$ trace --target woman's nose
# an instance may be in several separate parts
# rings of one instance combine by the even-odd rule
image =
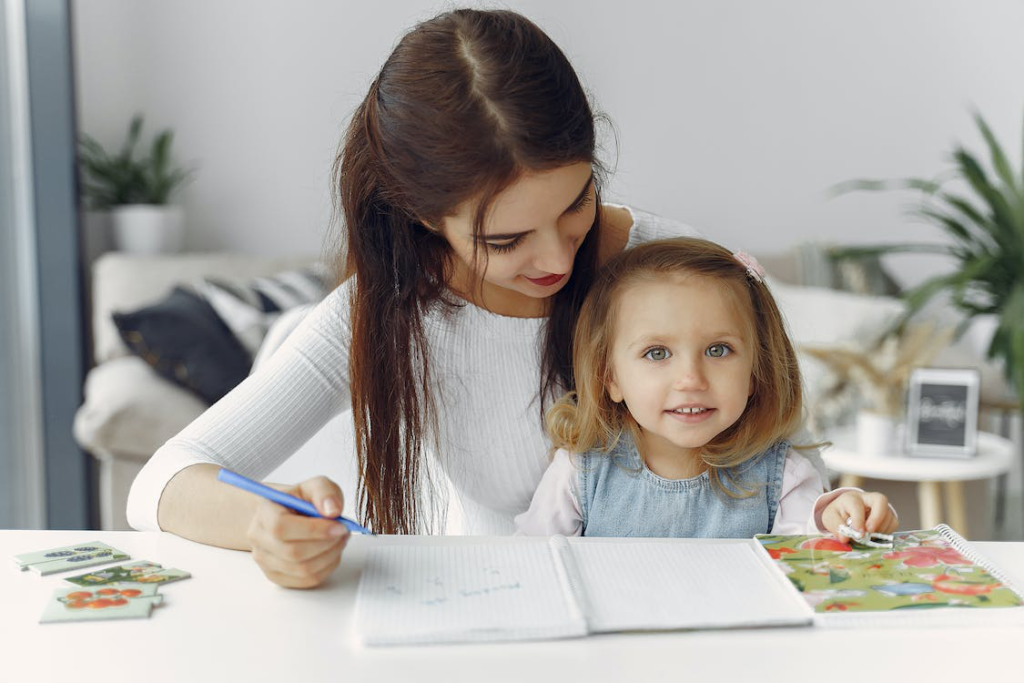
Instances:
[[[547,273],[566,273],[572,270],[574,260],[577,248],[577,241],[573,236],[562,234],[557,227],[547,232],[548,237],[539,245],[540,251],[535,260],[535,267]]]

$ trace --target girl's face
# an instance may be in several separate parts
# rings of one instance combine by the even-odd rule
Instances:
[[[506,301],[546,299],[560,290],[571,276],[576,253],[593,224],[596,210],[592,168],[586,161],[551,170],[525,174],[495,198],[484,221],[483,234],[474,239],[472,222],[478,202],[468,201],[459,206],[455,214],[444,219],[441,231],[457,257],[455,283],[457,289],[472,291],[474,283],[482,280],[484,300],[495,298]]]
[[[611,378],[606,385],[612,401],[624,403],[641,428],[646,449],[661,454],[702,447],[739,419],[753,390],[753,354],[745,321],[748,313],[740,309],[739,299],[724,288],[731,286],[705,277],[687,276],[680,278],[668,277],[632,284],[619,294],[610,351]]]

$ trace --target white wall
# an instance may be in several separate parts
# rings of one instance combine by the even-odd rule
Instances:
[[[954,141],[980,146],[968,109],[978,107],[1017,159],[1024,111],[1024,3],[1015,0],[822,2],[814,1],[553,2],[525,0],[507,4],[531,17],[564,48],[600,107],[617,124],[619,153],[610,197],[682,219],[722,242],[751,251],[771,251],[802,240],[865,241],[932,237],[933,229],[907,225],[900,210],[910,198],[875,194],[828,199],[824,189],[848,178],[938,174]],[[386,2],[194,0],[80,0],[73,2],[80,127],[110,145],[120,140],[133,111],[145,112],[150,130],[173,126],[180,158],[198,165],[198,175],[181,197],[188,215],[188,248],[226,248],[266,254],[318,251],[330,211],[329,168],[347,118],[401,32],[448,5],[404,0]]]

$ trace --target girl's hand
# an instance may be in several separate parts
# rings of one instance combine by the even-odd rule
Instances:
[[[349,537],[349,531],[343,524],[327,519],[307,517],[267,500],[262,499],[246,533],[254,559],[266,576],[275,583],[288,588],[313,588],[324,582],[339,565],[342,551]],[[321,514],[327,517],[335,517],[341,514],[343,502],[342,492],[335,482],[321,476],[302,482],[296,487],[278,487],[290,494],[313,503]]]
[[[851,539],[839,532],[840,525],[847,525],[847,519],[851,519],[850,528],[867,532],[893,533],[898,527],[898,520],[889,506],[887,497],[883,494],[875,492],[848,491],[841,494],[826,507],[822,514],[822,524],[842,543],[848,543]]]

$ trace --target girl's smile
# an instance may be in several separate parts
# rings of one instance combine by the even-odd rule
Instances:
[[[671,417],[685,424],[697,424],[711,418],[715,410],[714,408],[699,406],[683,406],[664,411]]]

